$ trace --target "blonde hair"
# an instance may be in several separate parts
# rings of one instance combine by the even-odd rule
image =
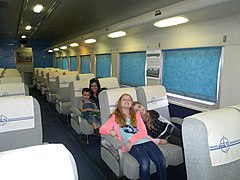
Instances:
[[[133,102],[133,101],[132,97],[128,94],[123,94],[119,99],[117,104],[117,108],[111,113],[115,115],[115,119],[116,123],[117,123],[121,126],[120,127],[126,126],[126,116],[123,112],[121,106],[121,101],[124,95],[125,96],[129,96],[132,102]],[[132,104],[129,111],[130,117],[130,122],[132,126],[137,127],[137,123],[136,116],[135,112],[133,108],[133,106]]]
[[[154,125],[153,124],[154,120],[150,117],[150,113],[149,112],[145,110],[145,113],[142,115],[141,116],[144,123],[148,130],[149,129],[154,129]],[[132,104],[133,108],[135,105],[140,105],[144,107],[140,102],[136,101],[135,100]]]

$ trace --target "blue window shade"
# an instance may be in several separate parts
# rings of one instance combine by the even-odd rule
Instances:
[[[63,70],[67,70],[68,68],[68,64],[67,57],[62,57],[62,68]]]
[[[219,65],[221,56],[222,47],[208,47],[204,48],[193,48],[183,49],[167,50],[163,50],[163,66],[162,83],[165,87],[168,92],[207,101],[212,102],[217,102],[218,76]]]
[[[145,85],[145,72],[146,56],[146,52],[133,52],[129,53],[121,53],[120,56],[120,83],[132,86],[140,86]]]
[[[111,75],[111,65],[112,63],[111,54],[107,54],[103,55],[96,55],[96,77],[101,78],[106,77],[110,77]]]
[[[82,74],[89,73],[90,73],[90,56],[86,55],[88,56],[81,56],[81,60],[80,69]]]
[[[76,71],[77,69],[77,57],[75,56],[71,56],[70,59],[70,70],[72,71]]]
[[[57,57],[56,60],[56,68],[60,68],[60,57]]]

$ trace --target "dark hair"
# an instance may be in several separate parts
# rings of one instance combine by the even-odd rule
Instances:
[[[98,88],[97,91],[97,96],[99,94],[101,90],[101,86],[99,81],[98,78],[92,78],[90,81],[89,88],[91,92],[92,95],[93,93],[91,87],[92,84],[95,83],[96,83]]]
[[[83,88],[82,90],[82,94],[85,92],[89,92],[91,95],[91,90],[88,88]]]

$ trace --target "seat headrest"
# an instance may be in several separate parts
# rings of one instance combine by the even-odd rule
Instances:
[[[3,96],[12,96],[21,95],[25,95],[25,90],[24,83],[9,83],[7,84],[0,84],[0,97]]]
[[[127,94],[131,95],[131,96],[133,99],[133,101],[137,101],[137,97],[135,88],[120,88],[116,89],[105,90],[107,93],[108,102],[110,110],[110,114],[111,113],[116,109],[117,103],[119,99],[122,94]]]
[[[221,165],[235,161],[240,159],[240,133],[239,129],[240,125],[240,114],[239,110],[232,108],[225,108],[223,109],[215,110],[207,112],[201,113],[185,118],[184,121],[189,119],[190,120],[194,119],[203,122],[206,127],[207,131],[208,139],[209,150],[212,166],[216,166]]]
[[[62,75],[64,76],[60,76],[56,77],[59,79],[59,86],[60,88],[69,87],[69,83],[75,81],[76,81],[76,76],[74,75]]]
[[[169,105],[168,102],[165,88],[164,87],[160,85],[155,85],[157,86],[145,86],[139,87],[140,90],[140,87],[143,91],[144,92],[147,104],[147,109],[150,110],[151,110],[167,106]]]
[[[120,88],[118,81],[119,80],[115,77],[109,77],[107,78],[99,78],[99,83],[100,81],[101,88],[113,89],[114,88]]]
[[[89,86],[89,80],[79,80],[71,83],[73,83],[73,85],[74,93],[75,97],[82,97],[82,89],[84,88],[88,88]]]
[[[79,80],[89,80],[96,77],[95,76],[93,73],[89,73],[87,74],[78,74],[77,77]]]
[[[34,116],[33,97],[31,96],[11,96],[7,97],[1,97],[0,100],[0,110],[1,108],[0,115],[0,133],[3,132],[13,131],[25,129],[34,128]]]

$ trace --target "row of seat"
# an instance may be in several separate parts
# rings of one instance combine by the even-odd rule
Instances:
[[[240,171],[239,172],[240,162],[240,133],[239,129],[240,125],[240,105],[229,107],[223,109],[200,113],[189,117],[184,118],[182,126],[182,131],[184,151],[179,147],[171,144],[159,145],[159,147],[163,153],[166,160],[167,165],[176,166],[184,162],[185,161],[188,180],[215,180],[219,179],[224,180],[230,179],[235,180],[239,179]],[[149,110],[153,109],[159,112],[162,116],[171,121],[175,122],[179,122],[179,118],[170,118],[168,108],[168,103],[165,88],[162,86],[142,86],[144,87],[130,88],[121,88],[102,91],[99,95],[102,123],[104,123],[115,108],[118,98],[124,93],[130,94],[133,98],[133,100],[138,100],[143,104],[145,108]],[[124,175],[131,179],[139,179],[139,167],[137,161],[127,152],[122,153],[121,150],[122,143],[108,134],[107,136],[102,136],[101,145],[101,157],[117,176],[120,177]],[[151,167],[151,173],[155,172],[155,168],[152,162]]]
[[[78,175],[75,161],[72,155],[64,145],[60,144],[53,144],[43,143],[42,124],[41,113],[39,104],[37,100],[31,96],[29,96],[29,90],[27,85],[21,82],[15,82],[14,80],[0,85],[0,160],[0,168],[5,170],[0,173],[0,179],[24,179],[28,180],[33,179],[64,179],[78,180]],[[39,173],[39,168],[43,173]]]

